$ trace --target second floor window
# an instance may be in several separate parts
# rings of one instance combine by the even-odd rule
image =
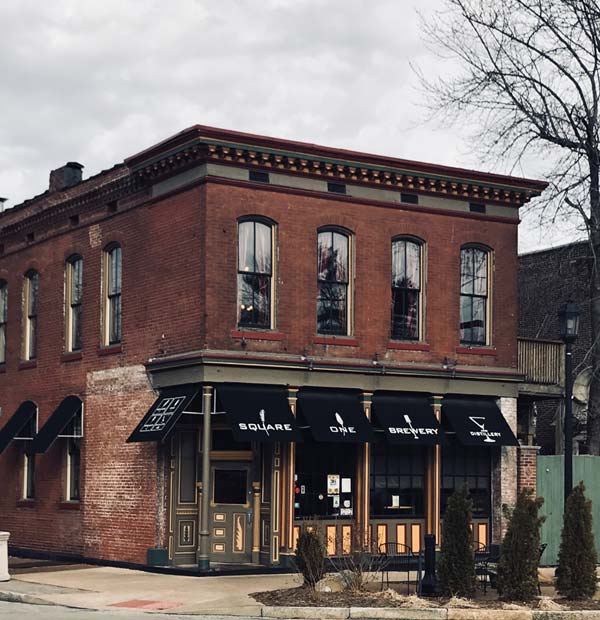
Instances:
[[[32,360],[36,359],[37,353],[37,324],[38,302],[39,276],[37,272],[33,271],[28,271],[25,277],[24,302],[25,315],[24,336],[24,359],[28,360]]]
[[[66,269],[66,331],[65,338],[67,351],[78,351],[82,348],[81,333],[82,305],[83,277],[83,261],[81,257],[77,256],[72,258],[67,262]]]
[[[122,292],[122,254],[120,246],[114,246],[105,251],[105,277],[106,289],[104,315],[104,326],[105,332],[104,343],[107,345],[117,344],[121,342],[121,330],[122,308],[121,302]]]
[[[350,276],[349,271],[349,235],[335,230],[326,230],[318,233],[317,263],[318,285],[317,310],[317,332],[321,334],[348,335],[349,293]]]
[[[391,276],[392,296],[392,318],[391,335],[393,339],[406,340],[418,340],[420,336],[421,292],[421,260],[422,248],[420,244],[408,239],[397,239],[392,242],[392,272]]]
[[[0,280],[0,364],[4,364],[6,361],[6,350],[7,328],[8,300],[8,286],[6,282]]]
[[[489,252],[483,249],[475,247],[466,247],[461,250],[460,312],[460,343],[483,345],[487,344],[488,324],[489,265]]]
[[[270,329],[272,326],[272,282],[273,226],[258,220],[241,221],[238,226],[238,326]]]

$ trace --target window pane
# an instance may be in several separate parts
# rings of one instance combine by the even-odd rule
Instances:
[[[272,230],[270,226],[257,222],[255,225],[255,266],[254,271],[258,273],[267,274],[271,275],[272,263],[271,251],[272,247],[271,234]]]
[[[187,503],[195,502],[196,498],[196,438],[196,434],[192,432],[187,432],[180,435],[180,476],[179,501]]]
[[[109,275],[110,280],[109,283],[109,294],[116,294],[121,292],[122,278],[121,271],[121,247],[116,247],[110,252],[109,259],[110,264]]]
[[[25,455],[25,465],[26,471],[25,476],[25,480],[24,497],[28,499],[33,499],[35,496],[35,455]]]
[[[239,324],[248,326],[263,327],[270,328],[271,306],[271,277],[266,275],[238,274],[238,281]]]
[[[68,499],[73,500],[80,500],[80,492],[79,488],[80,484],[80,451],[79,447],[75,441],[71,440],[69,448],[69,465],[70,469],[69,476],[69,495]]]
[[[480,250],[473,250],[474,270],[474,294],[487,296],[487,253]]]
[[[333,258],[335,262],[335,280],[339,282],[348,282],[348,236],[338,233],[333,233]]]
[[[462,250],[461,251],[461,293],[466,294],[473,294],[473,248],[467,248]]]
[[[324,232],[318,234],[318,253],[317,257],[318,263],[318,279],[331,281],[335,280],[335,266],[332,243],[332,232]]]
[[[29,286],[28,299],[29,303],[29,307],[28,312],[29,316],[33,316],[37,314],[38,294],[38,275],[39,274],[35,273],[30,276],[28,280]]]
[[[415,290],[393,288],[392,291],[392,337],[398,339],[408,339],[413,340],[419,338],[419,292]]]
[[[5,324],[0,324],[0,364],[5,363],[6,359],[6,328]]]
[[[479,343],[485,343],[486,339],[486,299],[479,297],[473,297],[472,337],[473,341]]]
[[[120,342],[121,338],[121,295],[116,295],[109,299],[109,334],[110,344]]]
[[[37,327],[37,321],[35,316],[28,318],[28,327],[29,331],[28,338],[28,359],[35,359],[36,355],[36,349]]]
[[[472,297],[467,295],[461,295],[460,302],[460,340],[463,342],[471,342],[473,337],[472,334]]]
[[[250,222],[241,222],[238,227],[238,270],[241,271],[254,272],[254,222],[248,221]]]
[[[71,303],[76,304],[81,303],[82,295],[82,265],[83,261],[80,259],[74,261],[71,265]]]
[[[0,323],[6,323],[7,319],[7,314],[8,292],[8,288],[6,284],[3,284],[0,288]]]
[[[347,334],[347,303],[346,299],[347,295],[347,285],[343,284],[335,284],[328,282],[319,282],[319,291],[317,303],[317,330],[319,333],[336,334]]]
[[[215,469],[214,474],[214,502],[217,504],[245,504],[247,501],[247,474],[246,470],[233,470]]]
[[[82,306],[78,305],[71,308],[71,349],[76,350],[81,349],[81,307]]]
[[[405,261],[406,251],[405,253],[406,242],[402,240],[393,241],[392,248],[392,287],[399,287],[404,286],[406,271],[406,266]]]
[[[419,289],[420,287],[420,247],[417,243],[407,242],[406,245],[406,288]]]

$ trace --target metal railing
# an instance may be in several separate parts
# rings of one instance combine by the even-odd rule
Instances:
[[[525,382],[529,383],[564,386],[565,371],[564,366],[564,344],[559,341],[554,341],[524,338],[518,338],[518,371],[525,376]]]

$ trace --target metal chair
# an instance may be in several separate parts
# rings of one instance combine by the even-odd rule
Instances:
[[[383,590],[385,582],[389,588],[389,571],[395,571],[406,572],[406,578],[407,594],[410,593],[410,570],[413,558],[413,554],[410,547],[401,543],[390,542],[379,545],[378,550],[381,561],[381,569],[382,576],[381,589]]]

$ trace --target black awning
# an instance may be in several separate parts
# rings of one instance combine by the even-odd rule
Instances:
[[[445,436],[434,414],[429,395],[376,392],[373,397],[373,414],[378,426],[384,430],[387,439],[390,443],[417,445],[430,445],[445,443]]]
[[[456,433],[458,438],[464,445],[481,446],[508,445],[518,445],[518,441],[503,416],[500,410],[493,399],[461,397],[445,397],[442,403],[442,412]]]
[[[76,396],[68,396],[60,403],[34,438],[31,448],[31,453],[44,453],[61,433],[74,419],[81,412],[82,406],[82,401]]]
[[[239,384],[224,384],[216,386],[217,399],[221,402],[231,426],[234,439],[241,442],[253,441],[262,442],[271,442],[280,441],[284,442],[301,441],[302,437],[298,429],[288,401],[286,388],[279,386],[270,386]]]
[[[28,425],[31,425],[32,434],[27,433],[27,437],[22,436],[22,438],[33,439],[33,436],[37,430],[36,425],[37,408],[36,404],[31,401],[25,401],[20,405],[12,416],[3,427],[0,431],[0,455],[12,440],[25,430]]]
[[[358,393],[346,392],[338,392],[331,390],[301,389],[299,393],[298,402],[301,413],[308,424],[315,440],[321,442],[335,442],[362,443],[372,441],[373,437],[373,430],[364,412]]]
[[[126,441],[131,442],[163,441],[175,425],[183,412],[187,410],[202,388],[197,384],[185,384],[161,389],[159,396]]]

